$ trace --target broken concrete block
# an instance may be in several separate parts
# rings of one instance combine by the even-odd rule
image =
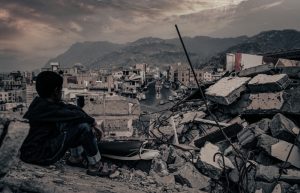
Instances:
[[[150,172],[154,173],[152,172],[156,173],[161,176],[165,176],[169,174],[167,167],[166,161],[165,163],[163,160],[162,160],[158,158],[156,158],[152,160],[152,163]]]
[[[155,181],[158,185],[167,186],[165,187],[173,188],[175,185],[175,179],[174,175],[162,176],[160,176],[156,174],[154,174],[153,177]]]
[[[272,156],[280,160],[285,161],[288,155],[289,151],[291,150],[291,152],[288,162],[289,163],[294,166],[300,169],[300,149],[296,146],[293,147],[292,151],[291,149],[292,147],[293,145],[290,143],[280,140],[278,143],[272,145],[271,148],[271,156]]]
[[[225,138],[222,132],[219,128],[214,128],[216,129],[211,129],[207,131],[194,142],[195,146],[200,148],[201,147],[207,142],[216,143],[225,139]],[[243,128],[244,127],[240,124],[236,123],[222,129],[226,134],[229,138],[234,137],[236,136],[238,132],[240,132]]]
[[[273,93],[260,93],[256,94],[244,95],[237,103],[230,107],[230,108],[234,109],[234,112],[239,113],[246,115],[255,115],[259,114],[266,115],[272,115],[278,113],[300,115],[300,102],[299,98],[300,94],[300,87]]]
[[[246,86],[245,86],[250,79],[250,78],[243,77],[245,78],[237,77],[224,77],[216,83],[208,88],[205,93],[207,98],[210,100],[219,104],[227,105],[231,104],[237,100],[240,96],[241,92],[245,91],[246,90]]]
[[[298,168],[300,168],[300,150],[297,146],[293,146],[294,145],[285,141],[274,138],[265,134],[261,134],[263,135],[258,136],[258,142],[257,146],[263,149],[269,155],[282,161],[286,161],[286,159],[290,151],[291,150],[291,153],[287,163],[289,163],[294,166]],[[292,147],[293,147],[292,151],[291,149]]]
[[[252,93],[269,92],[274,92],[283,90],[288,86],[290,82],[289,77],[285,74],[269,75],[263,74],[259,74],[249,81],[248,86],[248,87]]]
[[[257,125],[253,124],[246,127],[241,131],[237,134],[237,137],[240,145],[244,147],[255,147],[257,143],[257,137],[265,133],[264,132],[264,131],[257,127]]]
[[[270,155],[271,155],[271,149],[272,145],[273,145],[279,142],[279,140],[270,136],[265,134],[262,134],[257,137],[258,143],[257,141],[257,146],[264,150],[264,151]]]
[[[260,164],[267,165],[271,165],[275,164],[276,160],[264,151],[260,151],[258,155],[255,157],[255,161]]]
[[[300,184],[300,171],[298,170],[291,169],[287,169],[285,173],[282,174],[280,180],[284,181],[290,184]]]
[[[265,132],[268,132],[270,128],[269,126],[271,121],[270,119],[266,118],[263,119],[259,121],[260,122],[255,123],[258,127],[259,128]]]
[[[208,142],[203,148],[201,148],[199,156],[196,165],[199,170],[203,173],[214,179],[219,179],[224,170],[230,170],[235,168],[231,161],[226,157],[224,155],[224,159],[225,163],[223,163],[223,159],[220,153],[219,147]],[[214,159],[215,156],[215,161]]]
[[[272,72],[274,68],[274,64],[272,63],[267,63],[269,64],[265,64],[256,66],[250,68],[244,69],[239,72],[239,76],[243,77],[250,76],[256,76],[254,75],[265,73],[263,74],[270,73]]]
[[[270,166],[258,165],[256,168],[256,179],[259,180],[265,181],[268,182],[273,182],[279,175],[279,168],[275,166]]]
[[[288,184],[283,182],[281,182],[275,186],[272,192],[273,193],[287,193],[289,192],[289,188],[292,187]]]
[[[7,173],[14,161],[15,161],[18,154],[20,148],[26,136],[29,131],[29,124],[23,122],[17,121],[11,121],[8,127],[7,133],[5,137],[2,142],[2,144],[0,148],[0,176],[1,176]]]
[[[292,143],[294,142],[296,136],[299,132],[299,128],[290,120],[283,115],[279,113],[275,115],[270,123],[270,127],[271,131],[273,137]]]
[[[274,187],[274,183],[264,182],[260,181],[256,181],[256,188],[257,192],[258,190],[262,193],[271,193],[273,191]]]
[[[204,118],[206,114],[202,111],[198,111],[194,112],[188,112],[183,114],[183,118],[180,123],[183,124],[189,123],[194,121],[195,118]]]
[[[253,114],[258,112],[261,114],[267,113],[270,114],[280,112],[280,111],[283,106],[284,101],[283,98],[283,92],[277,92],[275,93],[266,93],[250,94],[249,98],[250,104],[244,109],[243,113],[246,114]]]
[[[194,165],[188,162],[185,165],[178,169],[178,172],[174,173],[175,179],[176,182],[181,184],[182,185],[186,185],[191,188],[195,188],[198,190],[200,190],[209,186],[210,185],[209,180],[211,179],[203,175],[196,169]]]

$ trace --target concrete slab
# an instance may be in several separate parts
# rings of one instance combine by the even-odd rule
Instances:
[[[243,77],[250,76],[254,76],[258,74],[265,73],[270,73],[272,72],[274,68],[274,64],[270,63],[269,64],[257,65],[259,66],[251,67],[252,68],[243,69],[243,70],[239,72],[239,76]]]
[[[201,174],[191,163],[187,162],[185,165],[178,169],[180,170],[174,174],[175,178],[175,181],[183,185],[186,185],[191,188],[195,188],[199,190],[200,190],[209,186],[209,178]]]
[[[196,167],[205,174],[214,179],[219,179],[223,171],[224,164],[225,164],[225,168],[226,170],[230,170],[235,168],[230,159],[224,156],[224,159],[225,163],[223,163],[223,161],[222,157],[217,153],[220,153],[219,147],[208,142],[203,148],[201,148]],[[215,159],[214,161],[214,157],[215,155]]]
[[[246,85],[250,79],[251,78],[243,77],[226,77],[224,78],[223,78],[213,85],[209,87],[206,91],[206,97],[210,100],[219,104],[227,105],[231,104],[237,100],[240,96],[241,92],[245,91],[246,89]]]
[[[255,178],[258,180],[260,180],[268,182],[273,182],[279,175],[279,168],[275,166],[270,166],[258,165],[256,168],[256,173]]]
[[[292,144],[281,140],[277,143],[272,145],[271,148],[271,156],[272,156],[280,160],[285,161],[291,148],[292,148]],[[294,166],[300,169],[300,149],[296,146],[294,146],[289,157],[288,162],[289,163]]]
[[[183,114],[183,118],[180,123],[181,124],[185,124],[191,122],[193,122],[195,118],[204,118],[206,114],[202,111],[197,111],[195,112],[188,112]]]
[[[262,112],[266,111],[271,112],[271,111],[274,112],[280,111],[280,110],[283,106],[283,101],[284,103],[283,96],[283,92],[278,92],[274,93],[267,93],[251,94],[249,98],[250,102],[251,101],[249,105],[245,108],[244,112],[250,112],[254,110],[258,110]]]
[[[290,120],[283,115],[279,113],[275,115],[270,123],[270,129],[273,137],[286,141],[292,143],[294,143],[296,136],[299,132],[299,128]]]
[[[248,88],[250,89],[252,93],[267,92],[274,92],[283,90],[288,86],[290,82],[289,77],[285,74],[270,75],[262,74],[258,74],[258,75],[251,79],[248,84]]]
[[[215,143],[221,141],[225,139],[225,138],[222,132],[216,127],[215,127],[211,129],[206,131],[207,132],[194,141],[195,146],[197,147],[201,147],[207,142]],[[228,137],[235,137],[239,131],[240,132],[243,128],[244,127],[240,124],[236,123],[222,129],[226,134]]]

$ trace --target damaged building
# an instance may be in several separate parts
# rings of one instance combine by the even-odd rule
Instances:
[[[141,150],[149,150],[147,156],[133,160],[121,160],[128,155],[119,156],[110,155],[109,159],[119,165],[118,171],[107,179],[86,176],[71,168],[64,165],[44,168],[23,163],[17,159],[18,149],[28,130],[28,124],[21,120],[2,117],[0,127],[0,154],[0,189],[9,191],[32,192],[59,192],[68,191],[84,192],[88,188],[89,192],[99,192],[103,191],[116,192],[163,192],[262,193],[300,193],[300,139],[299,135],[300,95],[299,75],[300,63],[294,60],[280,59],[267,60],[259,56],[252,58],[256,63],[247,63],[247,56],[234,56],[237,61],[232,60],[227,73],[216,82],[200,92],[196,91],[193,98],[187,97],[176,103],[173,107],[157,113],[141,114],[138,101],[117,96],[105,96],[78,94],[78,98],[84,99],[83,109],[95,118],[99,124],[104,128],[107,138],[116,142],[127,142],[125,147],[131,147],[134,140],[135,132],[140,134],[140,148],[133,147],[133,151],[139,156],[143,155]]]

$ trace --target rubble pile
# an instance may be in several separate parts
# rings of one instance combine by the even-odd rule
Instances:
[[[257,69],[252,69],[254,73],[239,73],[243,76],[229,76],[223,78],[205,90],[207,104],[187,111],[183,108],[176,112],[172,112],[169,125],[165,124],[162,131],[159,125],[152,127],[154,135],[170,145],[164,145],[161,152],[162,156],[161,160],[168,164],[163,176],[175,176],[175,182],[197,190],[208,192],[240,192],[251,193],[300,192],[300,146],[299,127],[300,103],[299,96],[300,92],[299,77],[291,76],[284,74],[269,73],[270,69],[264,74],[257,73]],[[173,118],[176,125],[175,131],[171,123]],[[180,151],[174,157],[174,152]],[[155,122],[162,122],[161,119]]]
[[[147,131],[143,128],[147,135],[150,142],[147,148],[158,149],[161,154],[146,163],[150,165],[148,169],[139,169],[135,166],[129,167],[124,163],[119,162],[120,169],[109,177],[112,182],[126,184],[130,190],[137,190],[141,192],[176,192],[249,193],[300,193],[300,147],[299,126],[300,122],[298,118],[300,114],[300,86],[296,77],[288,74],[269,73],[263,74],[257,73],[257,69],[248,70],[239,76],[229,76],[223,78],[205,90],[206,100],[201,96],[201,102],[197,101],[197,105],[191,105],[193,101],[183,101],[170,111],[154,115],[151,119]],[[5,140],[18,140],[17,145],[4,147],[14,155],[18,153],[11,150],[18,149],[28,128],[25,124],[16,126],[13,121],[8,125],[13,129],[7,129],[7,124],[2,121],[0,125],[0,132],[5,133],[6,137],[1,133],[0,150],[2,154]],[[3,169],[3,165],[10,162],[1,161],[0,172],[1,176],[7,175],[9,169]],[[14,130],[20,133],[16,138]],[[9,168],[13,164],[9,164],[4,168]]]

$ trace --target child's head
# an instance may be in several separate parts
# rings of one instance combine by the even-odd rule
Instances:
[[[36,88],[37,92],[41,98],[51,98],[55,100],[61,100],[62,90],[63,78],[58,74],[54,72],[50,71],[44,71],[40,73],[39,73],[36,80]]]

